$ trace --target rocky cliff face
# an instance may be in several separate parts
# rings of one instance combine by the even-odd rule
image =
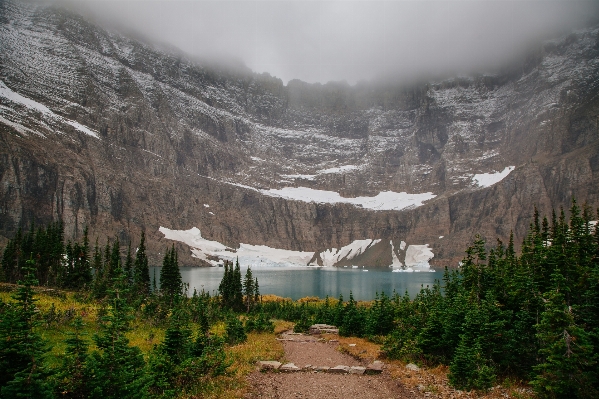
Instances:
[[[0,4],[0,234],[10,238],[19,224],[44,223],[60,218],[65,221],[67,237],[79,237],[87,224],[94,238],[119,235],[123,243],[145,230],[156,261],[167,242],[157,228],[187,229],[196,225],[205,237],[233,246],[243,243],[306,251],[338,248],[362,238],[402,241],[431,244],[437,265],[454,265],[473,234],[506,239],[512,228],[519,239],[527,228],[534,203],[546,214],[554,207],[567,206],[573,197],[596,208],[599,204],[599,28],[590,28],[543,44],[527,59],[500,74],[468,76],[410,85],[369,83],[352,86],[343,83],[313,84],[293,80],[286,85],[267,74],[257,75],[246,69],[200,65],[182,55],[162,50],[95,26],[75,15],[50,7],[6,1]],[[435,198],[418,207],[396,211],[376,211],[345,204],[310,203],[265,195],[266,190],[295,186],[339,192],[344,197],[373,196],[382,191],[435,194]],[[516,169],[491,187],[478,187],[473,175],[500,171],[511,165]]]

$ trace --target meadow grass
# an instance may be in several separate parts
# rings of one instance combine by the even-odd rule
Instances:
[[[255,370],[257,360],[283,360],[284,352],[282,345],[274,339],[275,334],[293,328],[293,323],[282,321],[275,321],[275,333],[249,333],[245,342],[234,346],[226,347],[227,358],[231,364],[224,376],[207,376],[199,377],[197,383],[192,386],[188,392],[181,392],[177,398],[240,398],[250,389],[245,377]],[[92,339],[99,331],[98,316],[102,303],[83,301],[77,293],[54,290],[50,291],[38,290],[35,295],[39,323],[38,330],[44,340],[49,351],[46,355],[47,364],[51,368],[60,367],[66,348],[65,340],[73,330],[72,321],[76,316],[81,316],[84,323],[82,335],[89,345],[89,352],[97,349]],[[127,334],[131,346],[138,346],[147,358],[155,346],[164,340],[165,326],[156,325],[150,321],[142,318],[134,318],[131,324],[131,329]],[[14,302],[12,297],[15,287],[5,287],[0,293],[0,300],[4,302]],[[224,335],[226,326],[222,321],[211,326],[210,334]]]

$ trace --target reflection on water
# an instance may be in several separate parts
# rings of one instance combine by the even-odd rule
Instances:
[[[347,301],[351,290],[356,300],[373,300],[377,292],[384,292],[389,295],[395,291],[403,295],[407,289],[411,297],[415,296],[422,286],[432,285],[436,279],[441,279],[443,275],[439,272],[433,273],[393,273],[391,269],[381,269],[345,268],[293,268],[266,267],[252,269],[253,276],[258,278],[261,294],[270,294],[297,299],[308,296],[317,296],[323,298],[328,295],[332,297],[338,297],[341,293]],[[215,293],[224,273],[224,268],[204,268],[180,267],[183,281],[189,284],[190,295],[194,289],[208,291],[211,295]],[[160,273],[160,268],[155,268],[157,277]],[[242,265],[242,278],[245,274],[245,269]]]

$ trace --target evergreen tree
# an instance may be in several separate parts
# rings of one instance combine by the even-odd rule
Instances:
[[[254,287],[254,304],[259,304],[261,301],[260,297],[261,298],[259,289],[259,285],[257,277],[255,278]]]
[[[38,322],[35,317],[36,311],[34,293],[32,287],[38,283],[34,276],[34,269],[35,261],[31,257],[23,268],[24,279],[20,284],[17,292],[13,295],[14,305],[6,310],[0,322],[0,371],[0,391],[2,398],[29,398],[33,399],[52,398],[51,388],[47,382],[48,372],[43,362],[43,356],[46,351],[45,344],[36,329]]]
[[[182,291],[183,287],[182,280],[178,264],[176,251],[173,245],[170,250],[167,248],[163,261],[163,265],[160,274],[160,290],[162,295],[169,300],[172,305],[174,300],[182,296],[183,292]]]
[[[95,298],[101,298],[105,297],[107,288],[105,271],[104,268],[104,264],[101,251],[98,243],[98,239],[96,239],[94,250],[93,260],[92,267],[94,271],[93,289],[92,290]]]
[[[56,377],[56,390],[57,396],[73,399],[85,399],[89,397],[90,393],[88,385],[91,377],[89,376],[86,364],[88,357],[87,353],[88,349],[88,344],[83,338],[83,329],[84,325],[81,317],[77,316],[73,323],[73,332],[69,332],[66,341],[66,349],[62,364]]]
[[[239,260],[237,258],[235,268],[233,272],[232,285],[231,289],[232,291],[232,309],[236,311],[242,311],[244,307],[243,304],[243,289],[242,278],[240,268]]]
[[[572,306],[567,304],[567,296],[562,291],[568,291],[568,281],[557,269],[552,276],[553,289],[544,295],[546,300],[545,310],[537,327],[537,336],[541,342],[539,353],[543,358],[542,362],[533,368],[538,373],[532,383],[540,397],[555,398],[594,398],[599,397],[597,367],[597,356],[593,349],[587,332],[576,324]]]
[[[87,363],[89,373],[92,377],[89,382],[89,388],[91,392],[90,398],[106,399],[129,398],[133,399],[139,397],[145,386],[144,371],[145,363],[140,348],[129,346],[129,340],[125,334],[130,330],[131,312],[124,299],[127,294],[123,273],[121,273],[115,277],[114,288],[109,291],[109,306],[100,326],[100,333],[95,335],[93,339],[98,349],[91,354]]]
[[[150,277],[148,263],[148,259],[145,250],[145,234],[142,230],[140,244],[136,253],[134,265],[134,276],[133,278],[135,293],[140,296],[145,297],[150,294]]]
[[[243,291],[245,298],[246,310],[248,314],[255,304],[255,284],[254,279],[252,275],[251,268],[248,266],[244,280],[243,285]]]
[[[124,271],[126,279],[128,283],[132,283],[133,281],[133,260],[131,252],[131,241],[129,241],[127,253],[125,262]]]
[[[350,290],[350,297],[348,302],[345,308],[344,315],[342,323],[339,327],[339,334],[342,336],[355,336],[359,337],[362,336],[364,329],[365,319],[363,314],[353,297],[353,294]]]

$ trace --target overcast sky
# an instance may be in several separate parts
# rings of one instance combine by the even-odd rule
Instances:
[[[474,70],[483,71],[508,61],[536,40],[584,25],[597,11],[597,1],[552,1],[548,0],[494,1],[436,1],[416,0],[394,1],[179,1],[86,1],[83,7],[102,21],[110,21],[121,24],[151,39],[169,43],[190,54],[202,57],[222,56],[241,59],[243,63],[256,72],[267,72],[282,79],[285,83],[292,79],[325,83],[331,80],[345,80],[352,84],[360,80],[386,75],[407,79],[422,74],[467,73]]]

